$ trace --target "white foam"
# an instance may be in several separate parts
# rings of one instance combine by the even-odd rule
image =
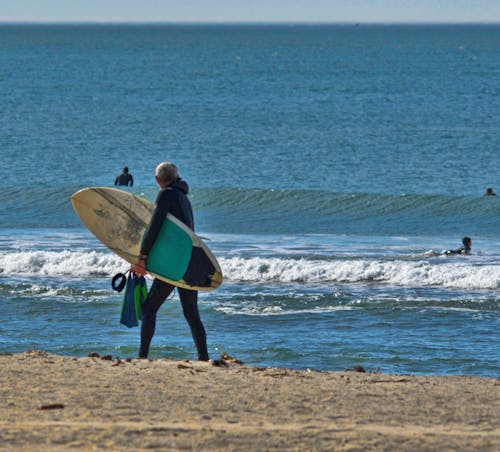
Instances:
[[[366,257],[357,259],[296,259],[284,257],[225,257],[219,259],[226,281],[254,283],[345,283],[378,282],[409,287],[436,286],[471,290],[480,289],[496,290],[500,288],[500,265],[492,263],[482,265],[481,261],[471,259],[435,260],[383,260]],[[13,274],[81,277],[96,276],[111,276],[128,268],[127,262],[113,254],[105,252],[63,250],[65,251],[40,251],[0,252],[0,272],[4,275]]]
[[[39,275],[85,277],[92,275],[112,276],[119,271],[126,269],[128,265],[123,259],[111,254],[94,252],[75,252],[66,250],[64,251],[31,251],[0,253],[0,270],[4,274]]]
[[[270,258],[234,258],[224,258],[220,260],[221,265],[225,278],[229,280],[246,282],[301,283],[336,283],[381,282],[392,284],[416,287],[423,286],[442,286],[451,288],[472,289],[500,289],[500,265],[479,265],[472,263],[460,262],[446,263],[441,261],[437,262],[419,261],[388,261],[369,259],[317,260]]]
[[[244,305],[218,307],[214,309],[227,315],[265,316],[275,316],[292,315],[296,314],[300,315],[307,314],[321,314],[339,311],[350,311],[357,308],[350,306],[336,306],[318,307],[307,309],[299,309],[283,308],[279,306],[265,306],[265,307],[248,304]]]

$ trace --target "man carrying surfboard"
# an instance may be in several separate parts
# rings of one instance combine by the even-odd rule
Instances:
[[[192,206],[187,196],[189,189],[187,183],[179,178],[178,171],[175,165],[170,162],[163,162],[158,165],[155,172],[155,179],[160,188],[155,203],[155,208],[152,215],[150,225],[143,238],[141,248],[139,260],[132,266],[131,270],[138,275],[146,274],[146,263],[148,255],[156,240],[168,213],[176,217],[194,231],[194,224]],[[155,330],[157,312],[163,303],[176,287],[155,277],[142,308],[141,341],[139,353],[139,358],[147,358],[151,341]],[[205,361],[209,360],[206,341],[206,333],[200,318],[197,301],[198,297],[198,291],[177,287],[184,315],[189,325],[198,353],[198,360]]]

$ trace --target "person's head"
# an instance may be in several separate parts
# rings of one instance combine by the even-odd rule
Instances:
[[[155,178],[160,187],[165,187],[170,185],[174,182],[178,180],[178,171],[176,166],[171,162],[167,161],[159,164],[156,169],[155,174]]]
[[[123,173],[128,173],[129,170],[127,166],[126,165],[123,169]]]
[[[466,236],[467,237],[463,237],[462,241],[463,245],[467,248],[471,248],[471,244],[472,244],[471,238]]]
[[[486,192],[486,194],[492,194],[493,192],[493,188],[491,187],[487,187]]]

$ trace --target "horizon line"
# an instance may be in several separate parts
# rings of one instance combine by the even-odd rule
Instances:
[[[79,20],[36,20],[32,21],[28,20],[17,20],[7,21],[0,20],[0,25],[264,25],[306,25],[310,26],[319,25],[352,25],[356,26],[365,25],[500,25],[500,20],[496,21],[284,21],[186,21],[135,21]]]

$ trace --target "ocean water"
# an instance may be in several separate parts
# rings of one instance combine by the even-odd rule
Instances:
[[[219,259],[226,279],[216,291],[200,293],[200,307],[213,359],[225,351],[251,365],[340,370],[361,364],[366,370],[396,373],[500,376],[500,196],[482,196],[489,185],[500,193],[500,26],[418,26],[70,25],[0,25],[0,105],[2,129],[0,136],[0,354],[36,349],[84,357],[91,351],[123,357],[136,357],[140,331],[119,324],[121,296],[111,289],[111,276],[128,268],[126,263],[106,249],[83,226],[71,208],[70,194],[86,186],[111,186],[122,167],[128,165],[136,183],[131,191],[152,201],[155,197],[154,168],[161,160],[173,160],[190,186],[197,230]],[[175,294],[161,309],[150,357],[195,358],[194,346]],[[460,247],[464,235],[472,236],[472,256],[448,256],[441,251]]]

